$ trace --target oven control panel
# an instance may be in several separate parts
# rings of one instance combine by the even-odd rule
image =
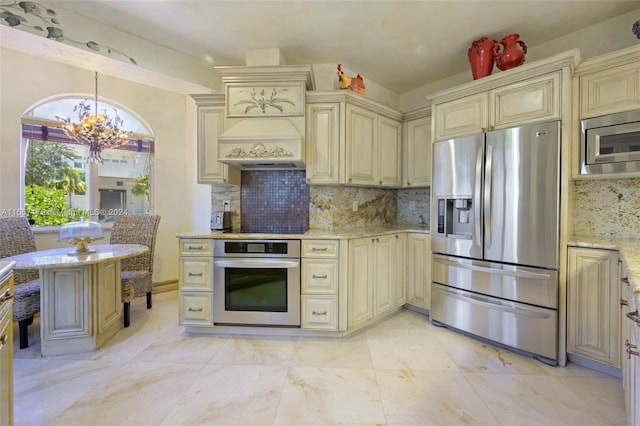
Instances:
[[[300,240],[214,240],[214,256],[219,257],[287,257],[300,258]]]

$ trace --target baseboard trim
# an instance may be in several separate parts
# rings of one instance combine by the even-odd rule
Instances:
[[[167,280],[169,281],[157,282],[153,283],[153,287],[152,292],[155,293],[159,293],[177,290],[178,288],[178,280]]]

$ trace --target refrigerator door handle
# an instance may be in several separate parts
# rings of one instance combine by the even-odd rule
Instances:
[[[443,264],[450,266],[482,272],[485,272],[493,274],[513,276],[520,278],[527,278],[532,279],[547,280],[551,278],[550,274],[530,272],[531,271],[513,271],[500,269],[493,267],[486,267],[449,260],[438,257],[436,261]]]
[[[449,297],[466,300],[467,302],[494,309],[519,315],[541,318],[548,318],[550,314],[533,308],[529,308],[522,305],[511,302],[503,301],[478,294],[450,288],[438,288],[438,290],[448,293]]]
[[[491,144],[487,144],[486,151],[486,162],[484,188],[484,212],[485,234],[485,247],[489,247],[491,244],[491,227],[492,221],[491,208],[492,186],[492,177],[493,147]]]
[[[474,194],[473,204],[474,210],[475,236],[474,240],[477,245],[480,246],[482,241],[481,234],[481,196],[482,172],[483,159],[482,156],[482,145],[477,152],[476,161],[476,170]]]

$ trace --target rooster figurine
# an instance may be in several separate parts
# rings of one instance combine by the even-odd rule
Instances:
[[[366,91],[363,79],[358,73],[356,77],[350,78],[345,75],[341,68],[341,64],[338,64],[337,69],[338,80],[340,85],[340,89],[349,89],[359,94],[364,95]]]

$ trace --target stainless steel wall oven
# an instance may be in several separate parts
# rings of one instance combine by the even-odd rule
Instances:
[[[232,240],[214,240],[214,264],[213,269],[214,289],[213,318],[215,325],[278,326],[299,327],[301,323],[300,318],[300,240]]]

